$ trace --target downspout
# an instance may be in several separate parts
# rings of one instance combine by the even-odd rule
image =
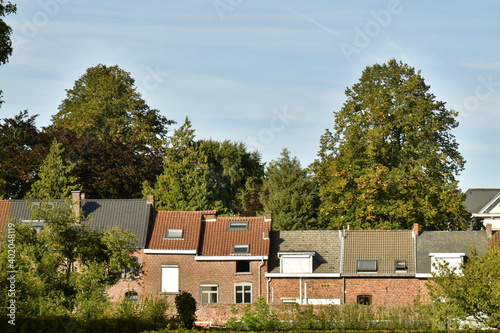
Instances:
[[[266,295],[267,303],[271,302],[270,301],[270,283],[272,279],[273,278],[268,278],[268,280],[266,286]],[[274,304],[274,299],[273,302]]]
[[[342,304],[345,304],[346,298],[346,287],[345,278],[343,275],[343,268],[344,248],[344,239],[346,235],[344,230],[340,231],[339,229],[340,242],[341,240],[340,249],[340,257],[339,270],[340,274],[342,277]]]
[[[305,304],[308,304],[307,297],[307,282],[304,282],[304,300]]]
[[[298,304],[302,304],[302,277],[300,277],[299,280],[299,301],[300,303]]]
[[[261,264],[259,266],[259,297],[262,296],[262,268],[264,265],[264,257],[262,257],[261,260]]]

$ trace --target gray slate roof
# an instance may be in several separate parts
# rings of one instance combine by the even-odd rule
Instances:
[[[500,189],[470,189],[466,191],[466,197],[465,204],[466,208],[469,213],[479,213],[479,211],[493,199],[496,195],[500,193]]]
[[[488,246],[488,241],[486,233],[483,229],[482,231],[425,231],[420,234],[417,239],[417,273],[431,273],[431,259],[428,253],[465,253],[467,258],[470,254],[470,248],[472,247],[477,250],[478,255],[480,255],[486,251]]]
[[[345,235],[343,261],[342,271],[343,275],[375,275],[372,273],[357,273],[357,264],[358,260],[376,260],[378,268],[377,271],[377,276],[384,275],[395,275],[402,276],[414,274],[415,270],[414,240],[412,230],[352,230],[343,232]],[[406,261],[407,268],[406,273],[396,272],[395,265],[395,261]]]
[[[269,273],[280,273],[280,262],[278,256],[278,252],[315,252],[313,259],[313,273],[340,273],[340,239],[338,231],[330,230],[300,230],[295,231],[272,231],[270,234],[271,246],[269,256]]]
[[[136,235],[138,240],[137,246],[145,249],[150,225],[150,218],[152,214],[152,206],[148,204],[146,199],[86,199],[81,202],[82,213],[89,217],[88,220],[90,226],[102,230],[106,230],[114,226],[118,226]],[[41,200],[12,200],[9,219],[15,219],[26,220],[31,219],[31,211],[34,204]],[[71,205],[69,200],[57,200],[53,202],[60,204],[67,203]]]
[[[103,230],[109,229],[114,226],[118,226],[136,235],[138,239],[138,248],[145,248],[149,231],[152,206],[148,204],[146,199],[86,199],[82,201],[82,209],[87,215],[92,214],[89,220],[89,224],[93,227]]]

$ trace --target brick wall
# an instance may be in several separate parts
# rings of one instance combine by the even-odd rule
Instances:
[[[270,280],[269,287],[270,297],[269,302],[273,304],[282,304],[284,299],[296,298],[297,299],[341,299],[342,293],[342,280],[339,278],[301,278],[273,278]]]

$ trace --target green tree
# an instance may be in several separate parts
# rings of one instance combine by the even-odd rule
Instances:
[[[16,290],[15,299],[18,313],[28,316],[68,315],[72,313],[86,317],[95,317],[103,314],[107,304],[105,292],[107,286],[117,282],[123,267],[132,267],[136,264],[131,255],[136,249],[136,236],[117,228],[102,231],[90,228],[84,218],[75,216],[70,201],[58,201],[56,205],[50,207],[47,203],[32,209],[31,221],[44,221],[43,231],[35,231],[30,222],[10,221],[8,230],[15,230],[15,251]],[[8,242],[4,241],[0,249],[0,292],[0,302],[4,310],[9,300],[7,291],[9,287],[7,277],[12,267],[8,267]]]
[[[472,317],[486,327],[500,329],[500,247],[492,247],[480,257],[473,251],[467,262],[462,265],[460,273],[444,264],[439,266],[439,272],[433,277],[428,285],[433,299],[434,313],[447,327],[460,319],[465,319],[468,317]]]
[[[70,172],[73,166],[69,165],[64,161],[63,156],[64,149],[61,144],[54,140],[51,146],[49,153],[40,167],[40,170],[38,174],[39,179],[34,182],[26,196],[26,198],[33,199],[52,200],[50,199],[68,199],[71,195],[71,191],[75,190],[79,187],[76,184],[76,177],[70,176]]]
[[[318,207],[318,199],[315,186],[312,177],[307,170],[302,168],[298,159],[290,156],[290,152],[285,148],[278,159],[270,162],[267,167],[261,199],[265,211],[271,211],[273,214],[273,229],[278,230],[298,230],[309,229],[313,227]]]
[[[159,175],[153,188],[145,184],[144,194],[154,194],[156,203],[158,209],[171,210],[198,210],[213,209],[217,208],[210,205],[209,200],[210,196],[209,187],[209,171],[207,165],[207,157],[201,150],[195,139],[195,132],[192,128],[190,120],[186,117],[184,124],[179,128],[175,130],[173,135],[168,139],[163,173]]]
[[[252,183],[261,184],[264,171],[264,167],[260,160],[260,156],[258,152],[248,152],[246,146],[240,142],[234,142],[227,140],[220,142],[213,140],[203,140],[198,142],[202,153],[206,155],[207,159],[207,165],[209,172],[209,191],[211,195],[209,199],[211,204],[220,206],[218,214],[241,214],[246,211],[245,207],[249,206],[248,198],[250,197],[249,192],[253,188],[247,184],[248,180],[253,180]]]
[[[459,190],[456,176],[463,168],[465,162],[458,150],[458,145],[451,131],[459,125],[456,120],[457,112],[445,108],[445,103],[436,100],[420,74],[411,67],[394,59],[381,65],[377,64],[364,70],[359,82],[346,90],[347,99],[341,110],[335,113],[334,133],[327,130],[321,139],[319,158],[313,165],[321,196],[320,220],[324,227],[339,228],[349,224],[354,228],[410,228],[412,224],[417,222],[426,230],[464,229],[467,225],[468,215],[463,204],[464,194]]]
[[[0,0],[0,65],[6,64],[10,55],[12,54],[12,42],[10,37],[12,33],[12,30],[10,26],[6,24],[2,18],[10,14],[14,14],[17,10],[16,5],[10,2],[11,1]],[[2,97],[2,92],[0,89],[0,107],[3,102],[1,99]]]
[[[4,173],[5,185],[0,192],[4,192],[5,197],[10,199],[23,198],[35,180],[35,171],[47,153],[41,154],[39,148],[39,132],[36,126],[35,122],[37,115],[30,116],[26,110],[21,112],[12,118],[4,118],[0,126],[0,150],[4,156],[0,161],[0,168]]]
[[[134,85],[135,81],[130,74],[116,66],[107,66],[100,64],[94,67],[88,68],[85,74],[76,81],[72,89],[67,90],[67,97],[62,102],[56,115],[52,117],[53,125],[57,128],[67,128],[81,136],[90,132],[100,139],[114,139],[127,141],[133,138],[141,141],[143,145],[159,146],[167,131],[166,126],[174,123],[160,115],[158,110],[150,108],[142,98]]]
[[[185,291],[182,291],[176,295],[175,299],[175,303],[177,311],[177,319],[184,327],[189,329],[193,328],[196,320],[196,310],[197,302],[190,293]]]

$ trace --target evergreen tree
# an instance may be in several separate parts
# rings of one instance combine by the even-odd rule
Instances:
[[[266,172],[261,199],[265,211],[271,211],[273,214],[273,228],[276,230],[301,230],[313,228],[318,207],[318,199],[312,176],[308,172],[307,170],[302,168],[299,161],[296,157],[291,158],[288,150],[284,149],[278,159],[270,162]]]
[[[334,133],[327,130],[321,140],[320,158],[312,165],[320,188],[321,205],[320,218],[324,227],[340,228],[349,224],[354,228],[410,228],[414,222],[421,224],[423,229],[434,230],[462,229],[467,226],[468,215],[463,204],[464,194],[460,191],[455,177],[463,168],[464,162],[452,132],[459,124],[456,120],[457,112],[445,108],[445,103],[436,100],[421,76],[414,68],[393,60],[381,65],[377,64],[364,70],[358,83],[346,91],[347,99],[341,110],[335,113]]]
[[[40,167],[40,170],[38,174],[39,179],[34,182],[29,192],[27,193],[26,198],[33,199],[51,200],[52,199],[65,199],[70,197],[72,191],[77,189],[79,187],[75,185],[76,177],[70,176],[69,173],[73,167],[65,163],[62,156],[64,149],[61,144],[56,141],[54,141],[51,146],[50,151]]]
[[[145,183],[144,194],[154,194],[156,203],[158,209],[171,210],[195,210],[214,209],[218,208],[210,205],[209,178],[209,171],[207,165],[207,157],[201,150],[195,139],[194,131],[191,127],[191,121],[186,117],[184,124],[169,138],[167,147],[163,173],[159,175],[153,189],[148,187]]]

